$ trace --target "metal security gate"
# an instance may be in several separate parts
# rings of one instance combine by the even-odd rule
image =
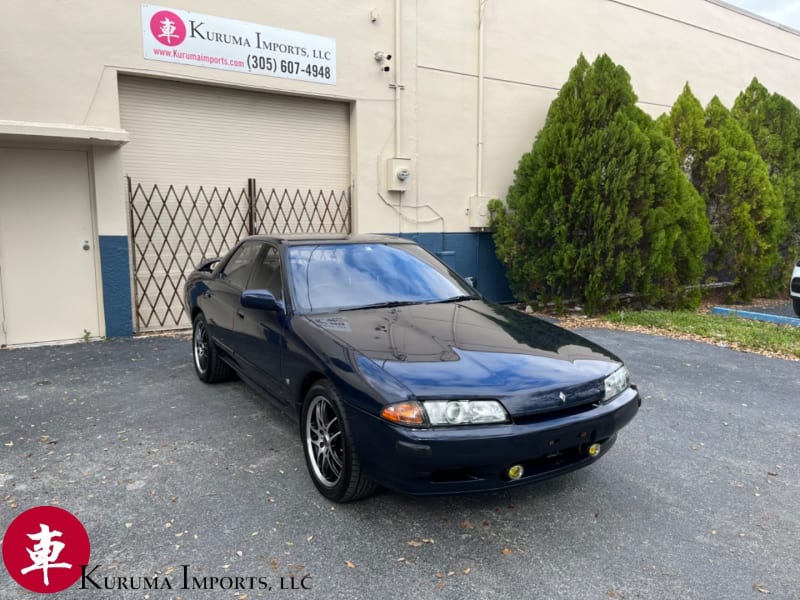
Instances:
[[[265,189],[258,187],[256,179],[248,179],[246,187],[239,188],[159,186],[133,182],[129,176],[127,180],[130,216],[133,282],[135,305],[134,325],[136,332],[143,332],[185,328],[191,326],[184,312],[182,292],[186,276],[202,258],[224,255],[240,238],[253,234],[318,233],[349,233],[351,229],[351,213],[350,190],[317,190]]]

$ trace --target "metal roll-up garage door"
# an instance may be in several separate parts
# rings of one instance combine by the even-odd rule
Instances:
[[[122,149],[129,194],[137,331],[145,331],[189,326],[182,310],[180,294],[185,276],[203,256],[221,255],[240,238],[252,233],[350,232],[349,104],[340,102],[128,76],[119,78],[121,124],[130,134],[130,142]]]

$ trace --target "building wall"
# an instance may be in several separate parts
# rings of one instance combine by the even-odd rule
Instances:
[[[513,178],[513,172],[522,153],[528,151],[545,118],[549,106],[582,52],[590,62],[600,53],[606,53],[628,71],[642,108],[655,117],[668,110],[687,81],[703,104],[717,94],[728,107],[755,76],[771,91],[779,92],[800,106],[800,79],[788,75],[800,68],[800,35],[708,0],[676,0],[669,2],[654,0],[487,0],[484,13],[484,74],[482,195],[503,198]],[[478,7],[456,13],[451,3],[434,0],[418,1],[418,46],[417,77],[419,193],[443,211],[448,229],[467,229],[466,209],[469,196],[476,193],[477,104],[478,86]]]
[[[106,334],[130,333],[130,281],[126,201],[118,88],[119,74],[192,81],[203,84],[339,100],[351,104],[350,133],[355,230],[397,233],[414,237],[459,264],[474,256],[474,269],[496,271],[490,237],[471,227],[470,197],[504,197],[520,155],[529,149],[552,101],[581,52],[590,60],[603,51],[628,70],[642,107],[654,116],[667,111],[687,80],[703,103],[717,93],[727,106],[755,75],[769,88],[800,104],[800,79],[792,76],[800,65],[800,35],[710,0],[560,0],[350,0],[275,2],[172,0],[167,7],[334,38],[337,56],[337,84],[329,85],[143,59],[141,3],[130,0],[35,3],[6,0],[0,27],[0,81],[6,93],[0,95],[0,144],[49,146],[67,137],[89,149],[101,266]],[[411,175],[406,192],[388,191],[387,159],[397,156],[411,158]],[[504,282],[498,281],[483,291],[502,300],[510,298]],[[378,64],[373,57],[376,51],[394,54],[391,61]],[[494,283],[479,272],[464,272]]]

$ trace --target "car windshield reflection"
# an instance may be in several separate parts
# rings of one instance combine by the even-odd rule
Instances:
[[[293,246],[287,250],[290,282],[295,310],[301,313],[314,313],[442,302],[450,302],[474,298],[472,290],[463,282],[456,278],[440,263],[419,247],[409,244],[323,244],[319,245]]]

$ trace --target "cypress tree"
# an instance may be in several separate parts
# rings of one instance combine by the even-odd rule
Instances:
[[[786,264],[800,258],[800,109],[789,100],[777,93],[771,93],[754,77],[749,86],[736,98],[732,112],[744,128],[753,138],[756,148],[768,166],[770,179],[776,191],[782,196],[786,218],[785,227],[779,242],[779,249]]]
[[[697,177],[696,170],[696,165],[706,155],[709,142],[705,119],[705,112],[699,100],[695,97],[688,83],[674,103],[669,115],[662,115],[658,122],[666,134],[673,140],[681,169],[688,180],[694,184]]]
[[[705,202],[707,215],[711,230],[711,243],[705,259],[709,273],[719,278],[735,281],[732,298],[747,300],[758,294],[768,294],[775,290],[779,257],[777,249],[783,221],[782,202],[769,180],[767,167],[756,150],[752,137],[745,131],[718,98],[714,97],[704,111],[687,84],[671,110],[669,117],[662,119],[661,124],[669,133],[675,143],[679,163]]]
[[[680,173],[673,144],[638,106],[628,73],[603,54],[591,64],[581,55],[551,107],[530,152],[522,155],[504,205],[497,200],[491,204],[498,256],[506,263],[512,289],[519,298],[556,301],[578,300],[591,312],[610,307],[620,293],[631,292],[648,304],[685,305],[698,301],[697,293],[685,293],[684,285],[696,282],[702,273],[702,256],[708,243],[708,227],[704,217],[702,201]]]

